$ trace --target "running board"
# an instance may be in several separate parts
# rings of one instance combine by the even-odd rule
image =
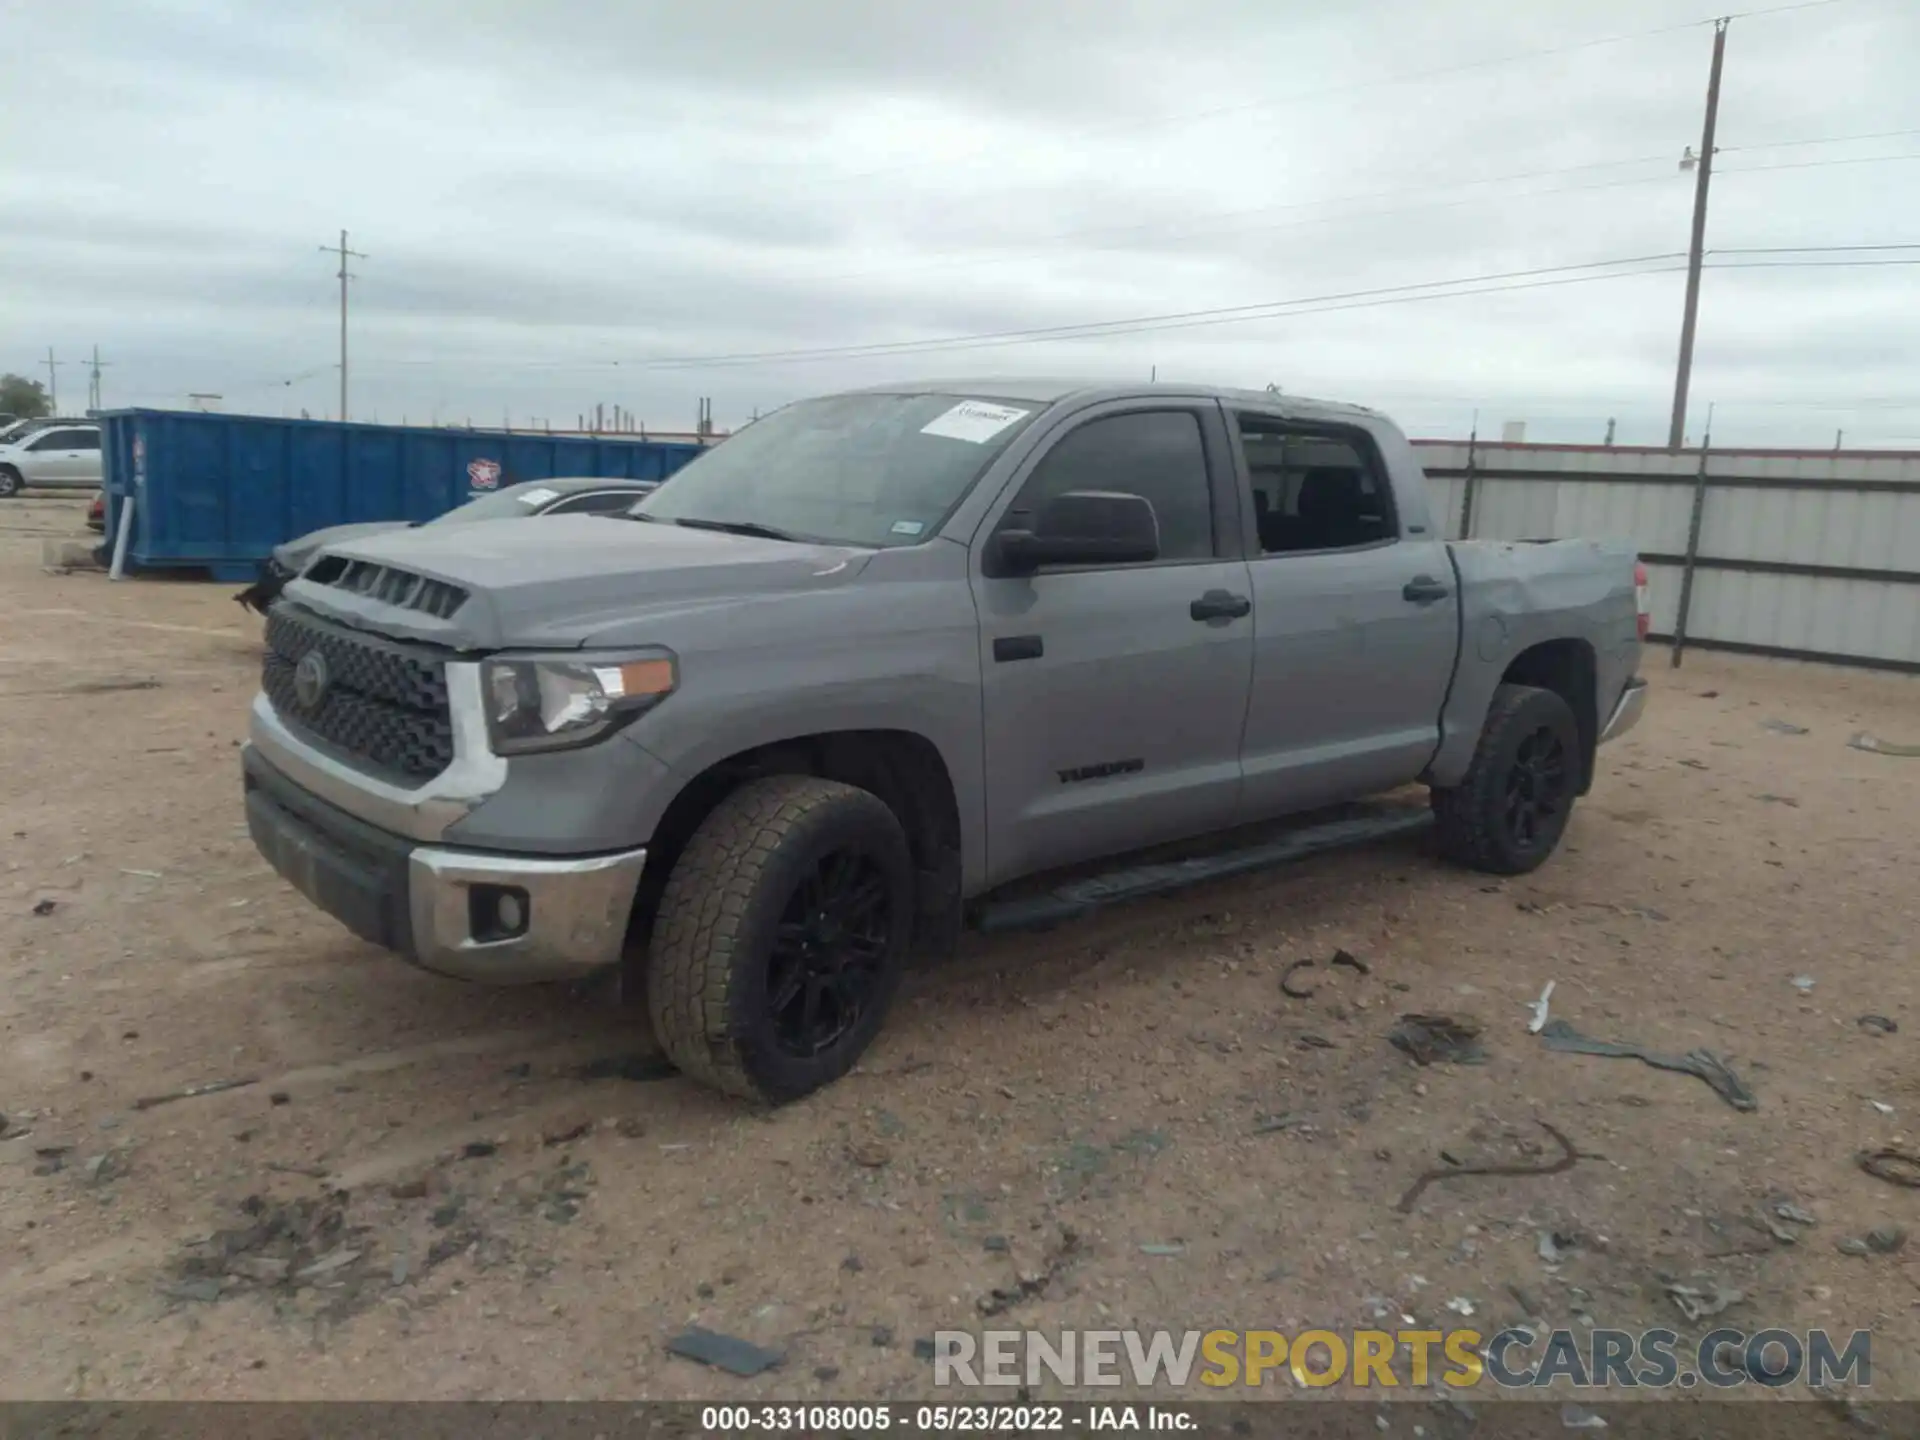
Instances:
[[[1139,865],[1071,881],[1045,893],[983,903],[973,915],[973,928],[986,934],[1050,926],[1083,917],[1104,906],[1179,890],[1201,883],[1267,869],[1315,855],[1423,831],[1432,824],[1432,814],[1426,807],[1369,807],[1369,812],[1307,825],[1270,840],[1191,859]]]

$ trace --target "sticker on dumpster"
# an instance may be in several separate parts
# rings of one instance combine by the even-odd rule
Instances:
[[[1031,412],[1023,409],[970,400],[960,402],[923,427],[920,433],[980,444],[984,443]]]
[[[145,482],[146,462],[146,449],[143,433],[136,433],[133,441],[132,452],[135,484],[140,484]]]
[[[502,468],[500,462],[490,459],[478,458],[469,462],[466,468],[472,487],[481,490],[492,490],[498,486]]]

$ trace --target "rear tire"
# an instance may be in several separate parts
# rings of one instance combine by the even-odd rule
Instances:
[[[669,875],[655,916],[647,967],[647,1005],[656,1037],[671,1061],[686,1074],[733,1096],[775,1104],[799,1098],[845,1074],[871,1043],[898,987],[912,928],[915,887],[910,851],[898,818],[877,796],[852,786],[808,776],[775,776],[747,783],[721,801],[696,830]]]
[[[1491,874],[1520,875],[1538,868],[1553,852],[1565,830],[1579,786],[1581,758],[1577,723],[1566,701],[1552,691],[1504,683],[1497,688],[1469,769],[1459,786],[1431,791],[1440,852],[1446,859]]]
[[[17,470],[9,466],[0,466],[0,499],[12,498],[18,495],[24,487],[22,477]]]

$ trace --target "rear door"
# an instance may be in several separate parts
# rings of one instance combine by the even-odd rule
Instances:
[[[1252,515],[1249,563],[1255,602],[1254,667],[1246,730],[1243,817],[1254,820],[1371,794],[1411,781],[1425,768],[1437,744],[1439,717],[1455,663],[1458,633],[1458,596],[1444,542],[1431,533],[1425,515],[1403,515],[1378,445],[1364,425],[1308,423],[1234,407],[1228,414]]]
[[[1240,739],[1253,663],[1248,565],[1240,550],[1229,444],[1217,404],[1128,401],[1089,409],[1047,439],[1014,477],[975,539],[972,571],[981,631],[989,867],[992,883],[1229,825],[1236,807],[1240,780]],[[1074,489],[1140,494],[1154,506],[1162,540],[1160,559],[1146,564],[1048,569],[1030,577],[991,578],[982,566],[987,538],[1000,526],[1025,524],[1047,498]]]
[[[31,485],[61,486],[98,485],[100,478],[100,444],[98,431],[76,428],[48,428],[28,442],[21,467],[26,482]]]

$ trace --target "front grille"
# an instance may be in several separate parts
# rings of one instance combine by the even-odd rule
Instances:
[[[450,618],[470,596],[468,590],[453,584],[377,563],[329,555],[315,562],[305,574],[306,581],[373,598],[399,608],[415,610],[443,619]]]
[[[412,778],[426,779],[446,769],[455,755],[443,659],[430,649],[397,643],[322,622],[284,603],[276,604],[268,616],[262,686],[278,716],[287,723],[384,770]],[[316,705],[303,707],[297,694],[295,672],[304,656],[316,649],[324,659],[330,680]]]

